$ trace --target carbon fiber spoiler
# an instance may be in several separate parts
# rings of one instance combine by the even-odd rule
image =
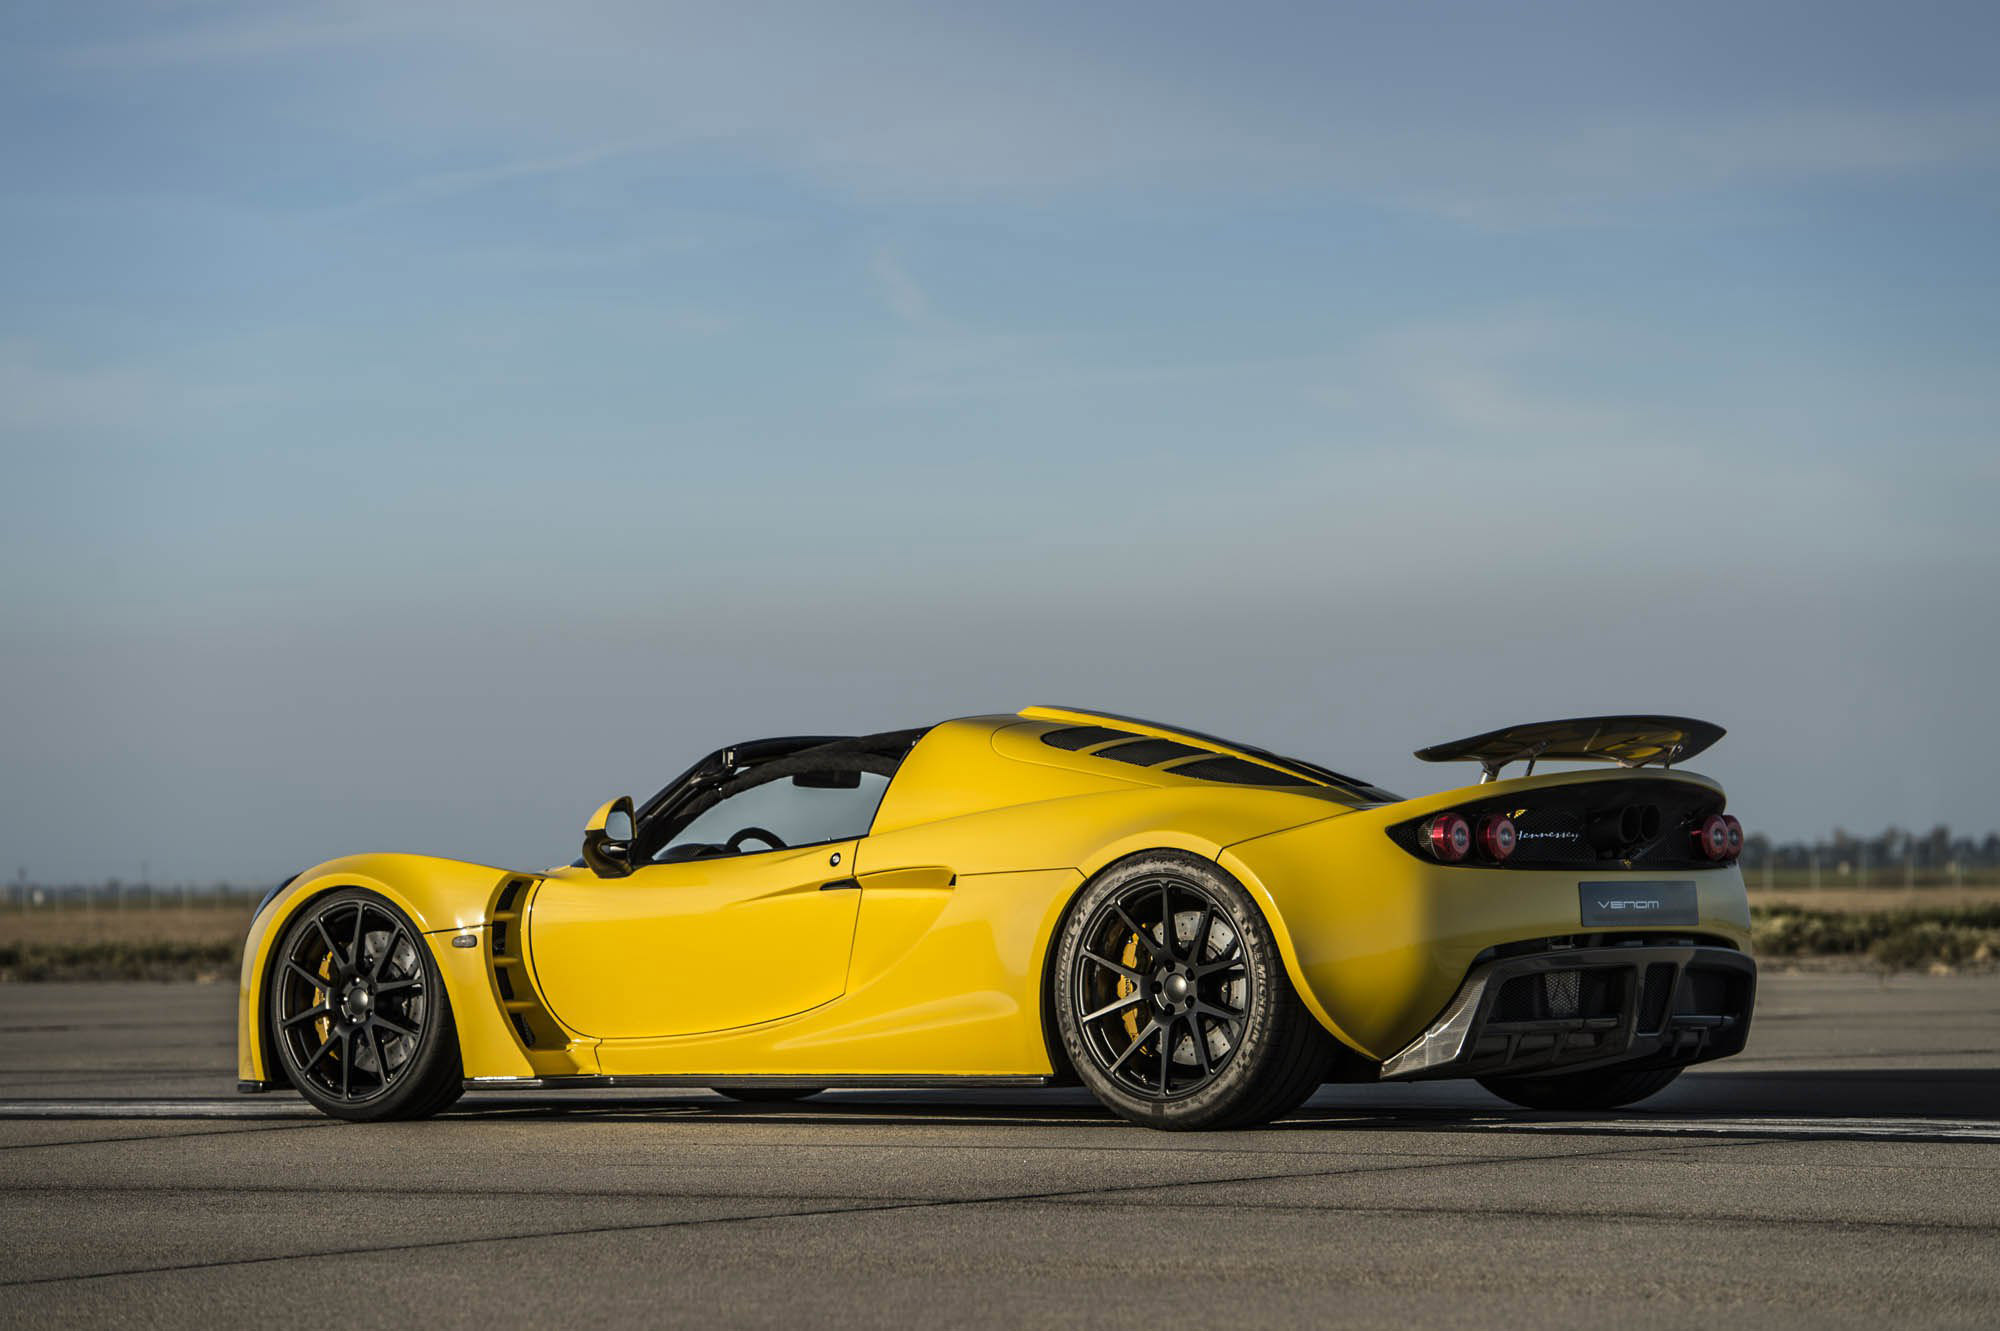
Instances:
[[[1516,725],[1416,750],[1415,757],[1429,762],[1476,761],[1482,766],[1482,782],[1494,780],[1507,763],[1526,760],[1530,774],[1536,761],[1608,761],[1631,769],[1657,762],[1664,769],[1706,750],[1726,733],[1722,726],[1690,718],[1658,715],[1619,715],[1568,719]]]

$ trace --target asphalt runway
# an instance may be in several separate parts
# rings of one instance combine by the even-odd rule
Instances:
[[[703,1093],[479,1094],[434,1123],[355,1126],[319,1119],[291,1095],[234,1096],[230,989],[195,985],[0,985],[0,1325],[422,1327],[550,1325],[1102,1325],[1688,1326],[2000,1326],[2000,977],[1764,976],[1751,1048],[1616,1116],[1515,1111],[1470,1085],[1328,1087],[1296,1116],[1260,1131],[1172,1136],[1123,1125],[1074,1092],[832,1094],[802,1106],[744,1107]]]

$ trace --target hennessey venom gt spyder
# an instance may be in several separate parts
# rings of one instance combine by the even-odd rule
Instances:
[[[1102,713],[1041,707],[864,737],[794,737],[738,743],[704,757],[640,807],[613,799],[591,817],[575,864],[533,873],[400,853],[338,858],[301,873],[267,897],[250,927],[240,979],[239,1089],[294,1088],[328,1115],[363,1120],[428,1116],[480,1087],[704,1086],[743,1100],[791,1100],[836,1087],[1082,1084],[1116,1114],[1161,1129],[1213,1128],[1262,1122],[1292,1110],[1323,1082],[1470,1077],[1515,1104],[1546,1109],[1609,1109],[1660,1091],[1686,1066],[1743,1048],[1755,993],[1737,823],[1715,781],[1673,768],[1720,738],[1720,727],[1679,717],[1623,715],[1517,726],[1418,751],[1421,759],[1480,763],[1480,784],[1408,800],[1329,769],[1194,732]],[[1617,765],[1533,775],[1536,761]]]

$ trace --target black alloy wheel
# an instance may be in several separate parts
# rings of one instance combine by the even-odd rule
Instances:
[[[1318,1086],[1334,1055],[1334,1040],[1305,1009],[1283,968],[1273,935],[1249,893],[1217,864],[1178,851],[1139,854],[1112,865],[1085,887],[1061,935],[1051,976],[1058,1028],[1076,1073],[1107,1107],[1138,1123],[1174,1129],[1225,1127],[1264,1121],[1294,1109]]]
[[[428,1116],[454,1102],[462,1088],[462,1075],[448,1000],[427,945],[403,914],[377,895],[350,888],[310,903],[290,925],[280,946],[270,987],[270,1027],[287,1075],[302,1095],[330,1115],[363,1120]]]
[[[1239,1049],[1253,986],[1241,941],[1226,910],[1204,888],[1181,876],[1140,877],[1097,905],[1081,934],[1071,980],[1076,1021],[1095,1066],[1129,1092],[1157,1100],[1186,1095],[1212,1082]]]

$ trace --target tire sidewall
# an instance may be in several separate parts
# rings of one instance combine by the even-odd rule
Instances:
[[[456,1062],[457,1046],[451,1006],[440,970],[423,935],[405,913],[377,893],[358,888],[343,888],[312,899],[297,912],[280,937],[267,981],[264,1020],[276,1058],[288,1081],[311,1105],[332,1117],[359,1121],[391,1119],[419,1112],[438,1099],[445,1062]],[[296,1068],[287,1042],[282,1037],[280,1004],[283,991],[279,972],[303,933],[328,908],[359,901],[394,918],[408,932],[423,969],[427,1010],[416,1053],[395,1085],[384,1095],[365,1101],[346,1101],[326,1095]]]
[[[1079,895],[1061,935],[1050,980],[1060,1038],[1080,1080],[1102,1103],[1128,1120],[1159,1128],[1198,1128],[1229,1119],[1246,1100],[1257,1093],[1272,1052],[1280,1005],[1292,995],[1273,934],[1254,900],[1235,878],[1209,861],[1184,852],[1152,851],[1128,857],[1104,869]],[[1076,1018],[1073,978],[1084,933],[1103,903],[1138,879],[1176,878],[1208,892],[1228,913],[1230,927],[1242,941],[1250,983],[1250,1006],[1242,1039],[1223,1071],[1212,1082],[1189,1094],[1164,1101],[1137,1096],[1102,1071],[1085,1043]]]

